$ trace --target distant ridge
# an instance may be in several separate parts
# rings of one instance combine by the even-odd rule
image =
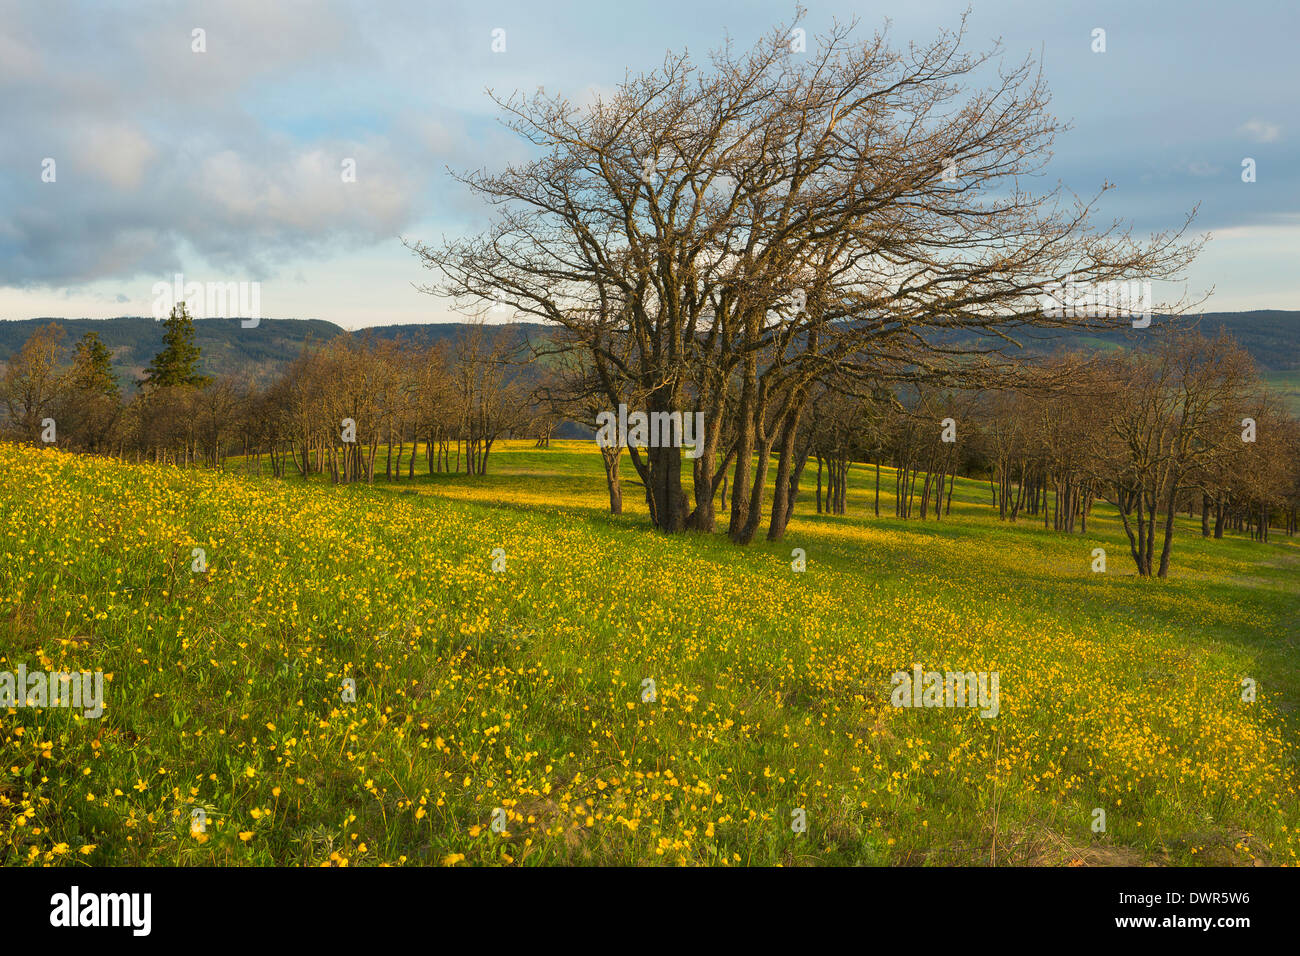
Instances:
[[[196,340],[201,350],[204,371],[212,376],[245,375],[262,384],[278,375],[299,353],[307,342],[321,343],[340,335],[372,336],[382,339],[401,339],[420,345],[449,340],[471,326],[467,323],[407,324],[371,327],[350,332],[329,321],[316,319],[261,319],[255,328],[243,328],[239,319],[196,319]],[[108,319],[74,319],[47,317],[21,320],[0,320],[0,363],[14,353],[37,327],[51,323],[64,327],[67,347],[87,331],[95,331],[113,354],[113,365],[123,386],[128,392],[162,344],[162,324],[150,317],[120,317]],[[542,325],[516,323],[511,326],[522,337],[526,328],[542,330]]]
[[[434,323],[373,326],[350,332],[329,321],[317,319],[262,319],[256,328],[242,329],[239,319],[200,319],[194,323],[206,373],[214,375],[245,375],[262,384],[276,376],[309,341],[323,342],[339,335],[373,336],[382,339],[401,339],[420,345],[450,340],[469,327],[470,323]],[[1180,321],[1210,335],[1226,329],[1249,352],[1270,384],[1284,394],[1295,409],[1300,410],[1300,311],[1259,310],[1239,312],[1214,312],[1184,316]],[[37,326],[53,322],[65,328],[67,346],[88,330],[95,330],[112,351],[114,366],[124,387],[129,390],[162,343],[162,325],[150,317],[120,317],[109,319],[40,318],[0,321],[0,363],[17,350]],[[1019,334],[1026,354],[1042,355],[1062,348],[1107,349],[1138,344],[1144,331],[1128,329],[1082,334],[1046,329],[1026,329]],[[500,326],[521,337],[546,334],[551,327],[537,323],[514,323]]]

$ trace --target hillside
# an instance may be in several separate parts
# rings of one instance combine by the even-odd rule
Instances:
[[[202,319],[195,321],[196,339],[202,353],[204,372],[213,375],[249,376],[262,384],[282,371],[309,342],[322,342],[343,334],[369,335],[382,339],[401,339],[423,345],[451,339],[469,326],[462,323],[378,326],[351,334],[333,323],[316,319],[262,319],[255,328],[243,329],[238,319]],[[52,322],[64,328],[68,346],[88,330],[95,330],[113,353],[113,366],[123,386],[131,388],[162,344],[162,324],[148,317],[121,317],[106,320],[49,318],[0,321],[0,363],[18,349],[35,328]],[[510,326],[522,334],[523,326]]]
[[[650,535],[636,494],[621,518],[604,512],[600,457],[589,444],[562,443],[547,451],[514,441],[501,448],[487,477],[431,475],[386,486],[339,486],[115,462],[0,444],[0,660],[109,673],[102,719],[28,707],[0,720],[0,863],[336,865],[401,864],[1295,864],[1300,853],[1295,630],[1300,616],[1300,548],[1295,541],[1204,540],[1181,518],[1174,574],[1165,582],[1136,578],[1114,513],[1099,504],[1086,537],[997,522],[983,484],[960,480],[951,515],[940,523],[870,517],[868,470],[852,471],[848,517],[811,515],[806,491],[786,541],[736,549],[721,535]],[[996,713],[891,706],[891,676],[915,667],[1000,674]],[[1111,555],[1105,574],[1089,571],[1095,546]],[[1258,702],[1241,701],[1242,676],[1258,681]],[[207,573],[191,573],[194,547],[206,551]],[[807,571],[792,570],[794,547],[806,549]]]
[[[450,340],[469,326],[464,323],[412,324],[377,326],[350,333],[328,321],[317,319],[262,319],[255,329],[242,329],[237,319],[196,320],[196,337],[203,354],[205,372],[214,375],[248,375],[263,383],[281,371],[309,341],[321,342],[342,334],[369,335],[382,339],[401,339],[421,344]],[[1266,380],[1285,395],[1296,410],[1300,412],[1300,311],[1265,310],[1261,311],[1208,313],[1183,320],[1210,336],[1222,330],[1234,336],[1255,360]],[[0,363],[13,353],[39,325],[52,322],[65,327],[67,343],[93,328],[114,353],[114,366],[123,384],[131,387],[162,343],[162,326],[151,318],[121,317],[107,320],[48,318],[0,321]],[[1130,329],[1084,335],[1063,334],[1057,330],[1028,330],[1020,340],[1026,355],[1043,355],[1060,348],[1107,349],[1141,343],[1144,331]],[[507,327],[520,338],[546,334],[547,326],[519,322]]]

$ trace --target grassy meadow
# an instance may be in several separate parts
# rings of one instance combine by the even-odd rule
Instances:
[[[951,515],[938,522],[892,518],[893,472],[883,469],[881,518],[871,516],[872,469],[853,468],[846,517],[813,515],[814,461],[785,541],[735,548],[720,534],[667,537],[651,531],[630,463],[624,460],[626,514],[609,516],[599,455],[590,443],[509,443],[493,451],[487,477],[427,476],[387,483],[366,487],[260,476],[138,465],[0,444],[0,670],[105,671],[105,712],[98,720],[61,707],[0,710],[0,862],[11,865],[459,865],[632,864],[711,865],[1296,864],[1300,850],[1300,541],[1201,540],[1198,520],[1180,519],[1169,580],[1138,580],[1114,511],[1099,503],[1086,535],[1047,532],[1035,518],[998,522],[987,483],[959,479]],[[987,720],[971,709],[891,707],[891,674],[913,668],[1000,673],[1000,713]],[[1106,573],[1090,571],[1094,547],[1107,550]],[[807,571],[792,571],[792,548],[805,549]],[[1257,701],[1241,700],[1245,677],[1258,682]],[[191,571],[193,548],[205,552],[207,572]]]

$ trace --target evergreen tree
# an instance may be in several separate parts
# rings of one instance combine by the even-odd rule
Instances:
[[[101,341],[97,332],[88,330],[76,344],[73,362],[72,379],[73,388],[79,391],[102,395],[115,398],[119,396],[119,386],[111,364],[111,352]]]
[[[166,329],[163,337],[164,347],[153,359],[145,372],[145,377],[140,383],[142,387],[152,388],[169,387],[201,387],[209,383],[210,378],[199,373],[200,348],[194,343],[195,329],[185,303],[181,302],[172,308],[170,315],[164,322]]]

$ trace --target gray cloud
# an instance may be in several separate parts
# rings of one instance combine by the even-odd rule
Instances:
[[[335,3],[224,2],[221,6],[145,3],[109,11],[82,4],[10,4],[0,5],[7,27],[0,49],[0,177],[0,284],[19,287],[167,273],[179,268],[187,248],[224,270],[259,279],[287,258],[392,238],[418,218],[431,143],[426,139],[391,140],[381,128],[351,135],[318,122],[288,133],[258,116],[259,100],[279,81],[297,83],[323,61],[328,72],[376,55],[360,40],[353,12]],[[191,52],[191,29],[200,24],[206,31],[207,53]],[[355,160],[356,182],[343,182],[343,160]],[[44,159],[54,159],[55,182],[41,181]]]
[[[741,46],[793,11],[785,0],[703,4],[695,0],[595,0],[570,4],[336,0],[134,0],[129,4],[63,0],[0,0],[0,287],[31,291],[104,282],[109,296],[141,279],[151,282],[204,260],[228,280],[299,276],[312,259],[337,262],[374,253],[367,265],[331,273],[359,286],[371,281],[381,257],[390,287],[374,290],[377,309],[410,295],[406,283],[392,281],[409,257],[393,237],[480,229],[488,210],[444,176],[444,168],[495,168],[526,156],[527,146],[497,125],[484,89],[565,91],[581,101],[660,61],[665,50],[689,47],[702,62],[728,31]],[[1294,3],[1266,4],[1232,15],[1179,0],[1093,0],[1087,13],[1017,0],[974,0],[970,44],[977,49],[999,34],[1011,60],[1040,53],[1056,113],[1076,126],[1057,141],[1054,160],[1033,189],[1050,189],[1057,181],[1085,197],[1106,181],[1116,184],[1100,213],[1132,220],[1139,231],[1170,228],[1199,201],[1197,228],[1235,237],[1283,287],[1292,268],[1289,247],[1278,245],[1275,226],[1293,230],[1300,203],[1300,115],[1292,42],[1300,22]],[[954,26],[968,0],[901,6],[832,0],[810,6],[810,37],[830,22],[860,15],[865,34],[893,15],[892,41],[931,40],[938,28]],[[509,30],[509,54],[491,54],[488,34],[498,26]],[[1108,29],[1108,52],[1091,53],[1090,30]],[[357,183],[343,183],[339,175],[343,158],[356,159]],[[191,30],[206,29],[207,53],[191,53]],[[1257,160],[1257,182],[1240,181],[1242,158]],[[41,183],[41,161],[57,160],[57,183]]]

